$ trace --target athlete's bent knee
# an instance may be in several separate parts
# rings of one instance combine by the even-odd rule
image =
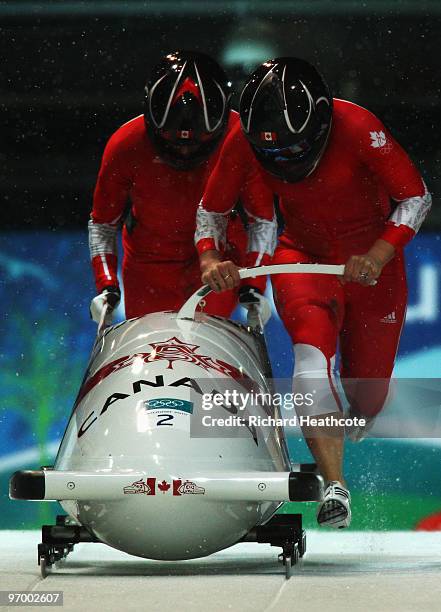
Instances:
[[[336,387],[334,377],[335,355],[328,357],[317,347],[309,344],[296,343],[294,347],[294,354],[295,362],[293,382],[293,393],[301,393],[307,400],[311,397],[312,401],[305,402],[297,408],[297,415],[313,415],[334,413],[342,411],[340,400]]]

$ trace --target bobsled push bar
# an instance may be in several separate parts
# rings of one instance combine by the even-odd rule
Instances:
[[[201,492],[200,499],[231,501],[277,502],[292,501],[320,501],[322,497],[322,479],[312,472],[295,471],[291,472],[236,472],[217,472],[206,476],[177,474],[176,477],[193,489],[194,494]],[[146,480],[147,474],[143,472],[104,472],[68,471],[45,469],[43,470],[26,470],[14,472],[10,480],[9,495],[11,499],[49,501],[75,500],[79,501],[104,500],[117,501],[127,499],[128,487],[131,483]]]
[[[252,268],[244,268],[239,270],[240,279],[253,278],[266,275],[299,273],[336,275],[343,276],[345,265],[306,264],[275,264],[277,265],[260,266]],[[199,302],[211,292],[211,289],[207,284],[199,289],[187,300],[178,313],[177,318],[182,319],[193,319]]]

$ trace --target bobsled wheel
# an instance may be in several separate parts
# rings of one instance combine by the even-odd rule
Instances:
[[[298,543],[298,548],[299,556],[301,559],[304,555],[306,551],[306,533],[303,529],[302,532],[301,537]]]
[[[281,553],[278,558],[281,563],[285,566],[285,576],[288,580],[292,575],[292,570],[293,566],[297,564],[299,560],[299,549],[297,543],[292,547],[290,545],[289,549]]]
[[[38,564],[40,567],[40,573],[42,578],[45,579],[48,573],[48,568],[52,565],[51,552],[50,547],[46,544],[43,543],[38,545]]]
[[[44,579],[47,577],[48,571],[47,566],[48,568],[47,557],[44,555],[40,555],[39,560],[41,578]]]
[[[44,543],[38,545],[38,562],[40,569],[41,577],[45,578],[50,571],[50,567],[54,565],[58,561],[63,557],[61,551],[55,548]]]
[[[285,556],[284,559],[285,570],[285,574],[286,580],[290,578],[292,574],[293,558],[290,556]]]

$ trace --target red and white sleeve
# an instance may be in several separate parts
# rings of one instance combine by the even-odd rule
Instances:
[[[113,223],[99,223],[90,218],[88,223],[89,245],[90,256],[97,290],[100,294],[104,288],[109,286],[118,287],[119,285],[117,275],[118,266],[117,251],[117,233],[119,228],[118,219]]]
[[[130,166],[127,162],[125,153],[117,136],[118,131],[109,141],[105,149],[94,193],[93,207],[88,225],[90,257],[97,289],[99,293],[106,287],[119,285],[117,275],[118,266],[117,255],[117,237],[120,226],[120,222],[128,199],[131,182],[128,170]]]
[[[389,217],[386,229],[381,237],[396,247],[402,247],[410,241],[419,230],[431,207],[432,202],[432,198],[424,182],[422,181],[424,188],[424,193],[405,198],[397,201],[397,205],[391,216]]]

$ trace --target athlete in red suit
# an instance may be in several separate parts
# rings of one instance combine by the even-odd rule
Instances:
[[[146,91],[145,112],[122,126],[111,137],[105,149],[95,190],[89,230],[91,260],[99,295],[93,300],[91,309],[98,320],[105,300],[112,301],[112,305],[118,301],[117,257],[116,238],[128,204],[131,212],[123,227],[123,243],[124,257],[122,267],[126,317],[130,318],[161,310],[176,310],[200,285],[199,263],[193,240],[197,205],[201,197],[208,177],[217,159],[224,137],[239,121],[238,114],[229,110],[230,86],[222,70],[213,60],[201,54],[177,53],[168,55],[154,70]],[[241,219],[236,215],[230,219],[223,256],[239,265],[254,264],[257,255],[246,254],[247,236]],[[262,183],[259,173],[249,172],[237,197],[250,214],[267,199],[268,206],[273,196]],[[208,296],[205,311],[228,317],[237,303],[237,289]]]
[[[280,58],[266,63],[251,76],[242,94],[240,111],[242,128],[238,125],[230,133],[223,147],[219,161],[209,181],[197,217],[208,225],[211,218],[214,236],[216,218],[231,209],[244,173],[257,166],[268,187],[279,195],[285,226],[272,263],[312,263],[345,264],[344,278],[322,275],[274,275],[272,282],[277,309],[293,341],[295,357],[294,390],[308,391],[312,377],[328,379],[329,391],[316,408],[317,413],[336,414],[342,409],[332,376],[338,342],[341,356],[341,376],[352,415],[372,418],[380,411],[386,398],[406,309],[407,298],[403,248],[419,228],[430,207],[431,199],[420,175],[406,153],[377,118],[364,108],[346,101],[331,98],[327,86],[317,71],[307,63],[293,58]],[[342,473],[342,432],[336,437],[314,437],[309,429],[307,441],[325,479],[329,484],[318,514],[319,523],[340,527],[350,525],[349,493],[345,488]],[[262,218],[271,219],[272,207],[258,212]],[[354,429],[352,439],[361,439],[364,431]]]

